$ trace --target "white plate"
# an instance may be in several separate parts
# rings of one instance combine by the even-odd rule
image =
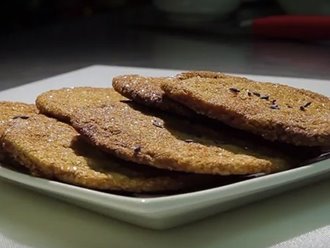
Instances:
[[[279,193],[292,188],[300,186],[330,175],[330,159],[317,163],[266,176],[206,190],[170,196],[150,198],[137,198],[106,193],[90,190],[53,181],[32,177],[0,166],[0,177],[29,187],[80,206],[127,222],[154,229],[164,229],[193,221],[250,202]],[[19,87],[0,92],[0,101],[4,100],[28,102],[33,102],[37,95],[44,91],[63,87],[84,86],[106,87],[111,85],[112,76],[123,74],[139,74],[157,76],[175,75],[178,71],[153,69],[106,66],[93,66]],[[330,87],[329,82],[318,80],[261,76],[252,76],[247,77],[260,81],[283,82],[296,87],[309,89],[330,96]]]

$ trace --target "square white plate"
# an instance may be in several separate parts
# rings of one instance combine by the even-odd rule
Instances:
[[[220,187],[190,193],[150,198],[138,198],[117,195],[95,191],[57,182],[29,176],[0,166],[0,177],[32,188],[47,194],[67,201],[80,206],[124,221],[145,227],[156,229],[164,229],[193,221],[250,202],[267,197],[304,184],[330,176],[330,159],[278,173],[248,180]],[[84,86],[106,87],[111,86],[111,77],[122,74],[139,74],[151,76],[163,76],[174,75],[179,71],[153,69],[107,66],[93,66],[25,85],[0,92],[0,101],[6,100],[33,103],[37,95],[51,89],[58,89],[63,87]],[[282,82],[300,88],[305,88],[330,96],[330,83],[320,80],[246,75],[250,78],[261,81]]]

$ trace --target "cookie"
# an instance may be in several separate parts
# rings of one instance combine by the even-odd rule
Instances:
[[[166,96],[161,88],[162,82],[167,78],[155,77],[145,77],[137,75],[126,75],[113,78],[112,85],[114,89],[122,95],[140,104],[145,105],[149,107],[157,109],[170,113],[174,113],[182,116],[189,117],[195,117],[196,115],[193,111],[183,105],[176,102]]]
[[[120,161],[111,157],[86,143],[78,133],[69,125],[48,117],[41,115],[34,115],[27,118],[15,119],[2,137],[1,142],[4,148],[12,158],[39,176],[93,189],[117,191],[138,192],[158,192],[188,188],[198,183],[199,178],[193,175],[178,173],[174,173],[148,167],[140,167],[124,161]]]
[[[227,175],[240,175],[256,173],[270,173],[289,168],[289,162],[273,148],[269,149],[263,145],[258,145],[225,130],[214,131],[209,128],[170,116],[159,115],[132,104],[119,102],[104,107],[80,109],[71,116],[72,125],[93,144],[103,150],[123,159],[164,169],[196,173]]]
[[[278,141],[300,146],[330,146],[330,98],[307,90],[299,89],[284,85],[271,83],[257,82],[246,78],[230,76],[219,73],[207,72],[189,72],[178,75],[175,79],[163,81],[162,88],[169,97],[178,102],[185,105],[198,113],[220,121],[230,126],[253,133],[271,141]]]
[[[0,137],[2,136],[5,129],[6,124],[12,120],[12,119],[19,118],[25,118],[29,115],[37,112],[37,110],[35,106],[31,104],[27,104],[18,102],[13,102],[4,101],[0,102]],[[5,155],[0,145],[0,161],[4,160],[6,156]]]
[[[57,90],[51,90],[43,93],[37,97],[36,101],[36,105],[40,112],[46,115],[54,117],[62,121],[69,122],[69,115],[74,112],[75,112],[77,108],[82,108],[94,106],[100,106],[105,105],[114,101],[128,100],[110,88],[79,87],[75,87],[73,88],[65,88]]]

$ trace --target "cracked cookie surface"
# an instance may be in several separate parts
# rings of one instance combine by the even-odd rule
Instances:
[[[219,73],[207,72],[188,72],[180,74],[173,80],[164,80],[162,86],[167,96],[180,103],[185,105],[198,113],[220,121],[230,126],[250,132],[272,141],[279,141],[295,145],[304,146],[330,146],[330,98],[307,90],[299,89],[284,85],[271,83],[257,82],[246,78],[230,76]]]
[[[117,93],[114,89],[110,88],[81,87],[74,87],[72,88],[64,88],[56,90],[51,90],[43,93],[37,97],[36,101],[36,105],[40,112],[46,115],[54,117],[65,122],[69,122],[69,116],[77,110],[75,109],[94,106],[100,106],[108,104],[114,101],[126,100],[128,99]]]
[[[1,138],[3,134],[8,123],[9,122],[16,118],[24,118],[29,115],[37,112],[35,105],[31,104],[22,103],[18,102],[13,102],[4,101],[0,102],[0,136]],[[4,153],[4,149],[3,151],[2,146],[0,146],[0,161],[4,160],[6,156]]]
[[[183,105],[179,103],[174,101],[166,96],[164,92],[161,88],[161,84],[162,84],[164,80],[168,80],[167,78],[157,77],[145,77],[137,75],[124,75],[113,78],[112,84],[115,90],[124,96],[138,103],[152,108],[161,110],[170,113],[172,113],[187,117],[195,117],[196,115],[193,111]]]
[[[36,114],[24,119],[19,118],[14,120],[6,131],[2,138],[3,147],[12,158],[39,176],[93,189],[117,191],[138,192],[156,192],[176,190],[188,188],[196,184],[200,178],[193,175],[165,171],[154,168],[137,166],[131,163],[115,159],[88,144],[72,127],[66,124],[45,116]]]
[[[133,104],[119,102],[103,107],[82,109],[74,113],[71,117],[73,126],[93,144],[110,153],[123,159],[141,164],[145,164],[164,169],[198,173],[228,175],[233,175],[259,173],[270,173],[288,168],[288,161],[274,150],[248,141],[243,138],[239,138],[225,130],[212,131],[207,127],[199,125],[170,116],[160,115]]]

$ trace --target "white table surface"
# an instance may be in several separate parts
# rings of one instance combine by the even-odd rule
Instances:
[[[0,180],[0,242],[0,247],[31,247],[35,248],[44,247],[139,247],[234,247],[269,247],[299,236],[330,225],[330,199],[329,194],[330,180],[326,180],[245,206],[185,226],[163,231],[154,231],[127,224],[80,208],[35,192],[12,183]],[[91,83],[95,80],[109,80],[107,73],[99,73],[96,79],[85,75],[84,79],[86,83]],[[61,76],[45,81],[45,84],[55,83]],[[18,93],[16,97],[20,99],[20,94],[29,94],[23,91]],[[66,74],[66,80],[71,79]]]

